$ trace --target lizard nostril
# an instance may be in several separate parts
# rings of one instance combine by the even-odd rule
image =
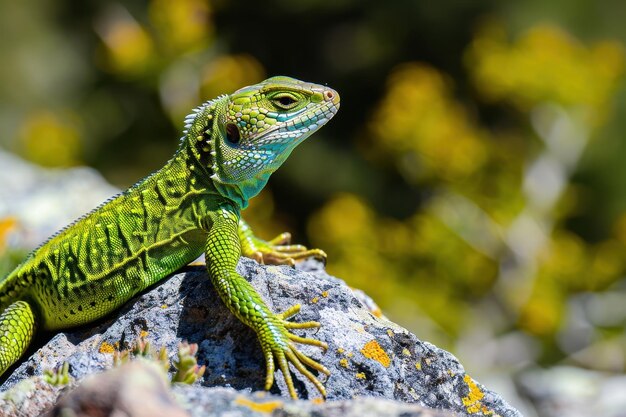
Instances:
[[[328,90],[325,93],[325,95],[328,100],[332,100],[334,96],[334,93],[332,91]]]

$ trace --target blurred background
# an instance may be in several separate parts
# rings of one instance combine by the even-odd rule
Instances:
[[[386,315],[424,339],[455,353],[471,375],[497,392],[528,416],[623,416],[626,405],[626,162],[626,89],[625,82],[626,3],[617,0],[441,1],[273,0],[265,2],[186,0],[137,0],[133,1],[5,0],[0,2],[0,272],[3,276],[47,235],[109,196],[116,189],[103,183],[90,166],[116,188],[125,188],[166,162],[177,146],[186,113],[201,102],[273,75],[288,75],[334,87],[342,96],[342,107],[336,119],[296,150],[245,214],[259,235],[268,238],[287,229],[294,233],[296,241],[324,249],[329,254],[328,271],[372,295]]]

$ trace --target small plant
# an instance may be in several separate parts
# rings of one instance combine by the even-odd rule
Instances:
[[[56,386],[62,386],[66,385],[70,382],[69,369],[69,362],[64,362],[58,366],[54,369],[48,369],[44,370],[43,377],[44,381],[51,385]]]
[[[205,373],[206,366],[198,366],[196,356],[199,346],[196,344],[189,344],[184,342],[179,344],[178,349],[178,360],[173,362],[176,372],[172,379],[172,383],[177,382],[192,384]],[[129,361],[131,357],[138,358],[155,362],[167,373],[170,368],[170,364],[167,351],[165,347],[161,347],[158,352],[153,348],[151,344],[142,337],[139,337],[130,349],[114,352],[113,357],[114,366],[118,367]]]
[[[200,367],[198,366],[196,356],[198,349],[198,344],[188,344],[187,342],[179,343],[178,350],[178,361],[174,361],[174,366],[177,370],[171,382],[180,382],[188,384],[193,384],[197,379],[202,377],[206,369],[204,365]]]

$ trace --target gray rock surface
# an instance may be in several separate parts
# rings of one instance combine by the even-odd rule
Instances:
[[[342,281],[328,275],[322,270],[308,272],[287,267],[263,266],[244,258],[239,265],[239,272],[249,280],[274,311],[283,311],[295,304],[302,304],[302,312],[294,318],[298,321],[316,320],[324,326],[318,330],[300,330],[297,334],[317,338],[329,344],[326,354],[316,347],[301,346],[301,350],[327,367],[333,373],[325,382],[329,400],[349,400],[356,397],[378,397],[466,415],[497,415],[511,417],[521,415],[495,393],[473,380],[451,354],[419,339],[405,329],[383,318],[376,318],[358,297]],[[255,334],[231,315],[219,299],[202,267],[190,267],[184,272],[175,275],[133,300],[111,317],[94,325],[58,334],[21,364],[0,387],[3,391],[33,375],[39,375],[47,368],[52,368],[68,360],[71,375],[78,379],[110,367],[112,363],[111,347],[127,348],[142,332],[154,346],[165,346],[173,356],[180,341],[185,340],[199,345],[198,363],[208,367],[204,377],[192,387],[185,389],[190,392],[188,400],[202,407],[200,399],[209,387],[231,387],[244,395],[263,389],[265,366]],[[317,396],[317,391],[305,378],[296,373],[296,388],[303,399]],[[271,393],[282,395],[273,399],[288,404],[286,387],[278,371]]]
[[[65,388],[52,387],[36,377],[24,381],[28,386],[0,407],[0,416],[42,416],[102,417],[106,416],[149,417],[265,417],[271,414],[276,417],[457,417],[458,414],[376,397],[361,397],[350,400],[329,401],[325,402],[287,399],[262,392],[241,392],[232,388],[191,386],[176,383],[170,391],[164,382],[165,378],[156,365],[143,361],[134,361],[117,368],[90,376],[81,381],[77,388],[75,383]],[[54,407],[49,409],[54,402]]]
[[[230,388],[211,388],[191,387],[178,384],[173,388],[174,395],[185,407],[192,417],[204,417],[208,415],[235,417],[265,417],[269,414],[276,417],[378,417],[382,416],[413,417],[456,417],[456,414],[440,410],[435,410],[418,405],[372,397],[360,397],[355,399],[323,402],[316,402],[299,400],[295,401],[261,393],[243,393]]]

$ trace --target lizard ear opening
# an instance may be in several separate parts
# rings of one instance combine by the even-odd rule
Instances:
[[[228,123],[226,126],[226,138],[228,142],[235,145],[239,143],[240,139],[240,134],[239,129],[236,124],[232,123]]]

